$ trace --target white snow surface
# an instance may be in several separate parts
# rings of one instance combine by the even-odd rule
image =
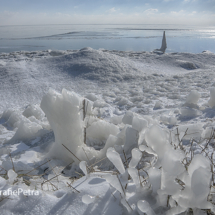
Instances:
[[[212,153],[214,147],[213,142],[210,138],[214,131],[215,105],[215,54],[206,51],[200,54],[180,53],[126,52],[121,51],[97,50],[90,48],[86,48],[79,50],[58,51],[54,50],[29,52],[23,51],[0,54],[0,206],[0,214],[30,215],[41,214],[113,215],[168,214],[186,214],[191,207],[195,214],[202,215],[206,213],[202,209],[215,210],[207,200],[210,190],[211,176],[210,161],[203,150],[206,145],[209,150],[210,159],[215,160]],[[191,147],[193,151],[192,160],[186,169],[182,162],[186,155],[182,148],[186,150]],[[7,191],[17,191],[18,189],[31,190],[38,193],[34,195],[22,193],[18,195],[3,195]],[[186,185],[180,185],[174,180],[179,180]],[[169,195],[169,207],[165,206]],[[139,183],[145,180],[144,187]],[[200,141],[202,145],[196,144]],[[83,102],[85,98],[85,108]]]

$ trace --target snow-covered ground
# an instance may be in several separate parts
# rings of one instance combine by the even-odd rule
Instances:
[[[130,52],[99,50],[85,48],[80,50],[57,51],[17,52],[0,54],[0,175],[0,188],[1,192],[0,205],[1,214],[107,214],[185,214],[192,210],[194,214],[206,214],[209,210],[214,211],[212,202],[213,198],[211,185],[213,165],[213,150],[214,138],[213,134],[215,111],[215,78],[215,54],[208,51],[199,54],[181,53],[158,54],[151,52]],[[18,192],[20,188],[20,195],[14,195],[13,191]],[[27,193],[27,189],[34,193]]]

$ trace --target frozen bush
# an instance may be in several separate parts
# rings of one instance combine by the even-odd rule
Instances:
[[[76,161],[78,160],[68,151],[61,145],[64,144],[68,148],[77,156],[81,153],[78,151],[82,150],[78,147],[83,145],[83,120],[81,117],[80,110],[82,103],[82,98],[76,94],[63,89],[61,94],[51,90],[44,96],[41,102],[41,108],[45,113],[50,124],[54,132],[55,138],[55,143],[53,144],[50,152],[52,156],[60,158],[64,158],[64,160],[71,160],[72,157]]]
[[[104,121],[105,120],[94,120],[94,117],[90,117],[90,119],[88,115],[87,122],[89,118],[89,120],[91,125],[86,129],[87,135],[88,137],[95,138],[101,141],[107,141],[104,147],[102,150],[98,151],[93,148],[87,146],[84,142],[84,129],[85,123],[83,120],[83,98],[76,94],[63,89],[61,94],[51,90],[43,97],[41,104],[42,109],[45,113],[52,129],[53,129],[55,137],[55,142],[52,146],[49,153],[50,156],[62,159],[70,163],[73,159],[77,164],[82,160],[88,161],[88,159],[101,158],[105,156],[107,148],[111,146],[117,142],[121,142],[111,136],[108,140],[109,135],[115,135],[119,132],[119,128],[114,125]]]

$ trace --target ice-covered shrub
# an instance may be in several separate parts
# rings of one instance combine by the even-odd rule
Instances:
[[[63,144],[71,150],[74,154],[78,156],[80,154],[81,146],[83,146],[83,123],[82,117],[80,113],[80,110],[82,102],[82,98],[76,94],[70,92],[63,89],[61,95],[53,90],[49,90],[49,91],[43,98],[41,102],[41,108],[45,113],[50,124],[54,132],[55,138],[55,144],[52,145],[51,151],[51,155],[62,159],[63,158],[66,160],[71,160],[71,158],[76,159],[69,151],[65,149],[62,145]]]
[[[181,145],[182,139],[190,139],[191,137],[200,137],[202,132],[202,125],[188,125],[186,130],[185,126],[177,127],[171,134],[166,130],[156,125],[152,125],[145,130],[145,143],[127,151],[124,155],[119,151],[117,152],[114,146],[107,150],[107,157],[112,162],[119,173],[115,175],[108,174],[104,176],[107,182],[121,194],[121,203],[126,209],[128,214],[146,214],[150,215],[161,214],[166,214],[170,215],[183,214],[191,210],[196,214],[203,214],[204,210],[210,211],[211,213],[215,211],[213,204],[207,200],[210,193],[212,176],[211,167],[211,160],[201,154],[192,155],[189,157],[186,151]],[[131,128],[128,124],[122,134],[126,142],[126,129]],[[128,159],[130,153],[132,159]]]
[[[92,104],[87,102],[83,102],[85,99],[75,93],[63,89],[61,94],[51,90],[43,97],[41,104],[42,109],[45,113],[50,124],[54,132],[55,138],[55,142],[52,146],[50,150],[49,155],[53,157],[59,158],[68,162],[70,162],[73,160],[78,163],[82,160],[87,161],[90,159],[98,158],[102,158],[105,156],[107,148],[115,144],[117,141],[114,135],[115,135],[119,132],[119,128],[114,125],[107,122],[103,120],[97,119],[92,116]],[[95,138],[100,141],[106,141],[104,148],[101,150],[96,150],[92,147],[88,147],[85,143],[85,137],[94,139]]]

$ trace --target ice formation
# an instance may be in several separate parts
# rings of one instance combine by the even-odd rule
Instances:
[[[165,32],[164,30],[163,35],[161,47],[162,48],[154,50],[155,52],[158,51],[164,53],[165,53],[165,51],[167,47],[166,38]]]
[[[8,175],[8,179],[10,184],[13,184],[15,180],[17,177],[17,173],[13,171],[15,170],[10,169],[7,174]]]
[[[138,213],[141,215],[145,214],[148,215],[155,215],[155,214],[151,208],[148,202],[144,200],[139,200],[137,204],[138,208],[142,213]]]
[[[50,52],[48,57],[45,52],[4,54],[0,56],[4,62],[0,67],[2,80],[0,88],[4,89],[0,106],[1,110],[6,110],[1,114],[0,125],[1,158],[0,163],[1,169],[0,188],[16,190],[19,186],[25,189],[39,190],[39,196],[32,196],[27,198],[23,195],[15,197],[11,200],[0,197],[2,214],[17,213],[15,209],[18,201],[20,213],[37,214],[40,207],[44,214],[60,213],[89,214],[149,214],[153,212],[159,215],[187,214],[192,210],[195,215],[205,215],[205,210],[215,212],[214,207],[211,203],[214,199],[212,167],[213,148],[214,112],[215,101],[212,87],[210,101],[208,87],[214,86],[214,54],[169,53],[164,55],[158,55],[154,53],[142,52],[138,53],[88,49],[69,52]],[[56,91],[51,90],[45,95],[41,104],[43,112],[37,103],[50,86],[55,87]],[[158,105],[160,109],[154,108],[157,101],[161,101],[163,105]],[[28,172],[33,175],[29,179],[22,174]],[[85,98],[73,92],[67,91],[71,89],[87,97]],[[92,81],[103,81],[102,87]],[[77,174],[88,176],[77,179]],[[44,173],[42,178],[33,176]],[[14,74],[11,82],[9,72]],[[13,108],[5,109],[13,103]],[[45,164],[47,158],[53,159]],[[46,181],[50,179],[53,186]],[[85,109],[83,105],[84,99],[86,103]],[[151,66],[152,61],[157,67]],[[20,66],[17,71],[15,64]],[[196,71],[186,71],[194,68]],[[69,89],[61,91],[62,87]],[[15,171],[10,158],[10,152]],[[34,201],[35,207],[30,207]],[[70,183],[75,179],[74,185]],[[62,169],[68,164],[68,168]],[[58,188],[56,192],[54,186]]]
[[[125,169],[121,159],[119,153],[116,152],[114,148],[110,148],[108,149],[106,154],[108,158],[115,166],[122,175],[125,171]]]
[[[129,167],[134,168],[136,167],[142,157],[142,153],[139,149],[135,148],[134,149],[133,148],[131,152],[132,154],[132,158],[129,164]]]
[[[87,195],[83,195],[82,198],[82,202],[86,204],[90,204],[94,202],[95,198],[94,196]]]
[[[82,170],[86,177],[88,174],[87,169],[87,165],[86,161],[81,161],[79,164],[80,169]]]
[[[194,90],[192,90],[189,94],[186,99],[186,104],[195,104],[196,105],[200,97],[200,93],[199,95],[198,91]]]
[[[49,151],[50,156],[60,158],[66,161],[71,161],[71,159],[78,163],[83,160],[87,161],[88,159],[92,159],[96,157],[101,158],[105,156],[107,149],[115,143],[113,139],[110,135],[115,135],[119,132],[119,128],[114,125],[104,121],[98,119],[92,122],[92,124],[84,131],[85,124],[83,118],[83,98],[76,94],[63,89],[61,94],[51,90],[43,97],[41,104],[41,108],[45,113],[50,124],[54,132],[55,138],[55,142],[52,146],[50,153]],[[98,151],[91,147],[88,147],[84,142],[84,132],[86,132],[88,138],[95,138],[100,141],[106,141],[106,144],[102,150]],[[91,109],[85,113],[92,114]],[[87,114],[86,117],[90,117]],[[89,123],[89,118],[87,120]]]
[[[210,89],[210,101],[209,99],[208,103],[212,109],[213,108],[215,107],[215,88],[214,87]]]

